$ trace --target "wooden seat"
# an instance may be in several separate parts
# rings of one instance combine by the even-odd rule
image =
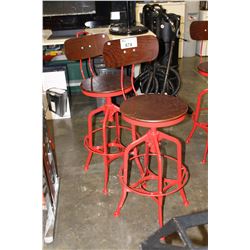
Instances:
[[[82,91],[85,95],[89,96],[96,97],[96,94],[102,94],[103,97],[113,96],[117,96],[120,95],[121,88],[120,81],[120,74],[109,74],[107,75],[103,75],[92,77],[82,81],[80,87]],[[124,90],[126,93],[130,91],[131,91],[131,84],[130,77],[126,76],[124,76]]]
[[[141,95],[134,97],[130,98],[121,104],[120,111],[121,109],[121,113],[129,119],[134,120],[134,124],[142,126],[151,127],[154,125],[151,123],[158,123],[156,127],[163,127],[168,126],[167,124],[175,120],[186,115],[188,107],[186,103],[185,103],[179,98],[174,96],[153,94],[146,95]],[[144,122],[143,124],[140,122]]]

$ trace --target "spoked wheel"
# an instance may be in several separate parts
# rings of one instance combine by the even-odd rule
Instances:
[[[178,92],[180,88],[181,82],[179,74],[177,70],[172,67],[170,67],[167,80],[164,91],[163,89],[166,70],[166,66],[161,65],[157,63],[152,65],[149,64],[144,67],[144,71],[135,79],[135,83],[139,84],[142,93],[160,93],[164,92],[165,94],[172,95],[176,95]]]

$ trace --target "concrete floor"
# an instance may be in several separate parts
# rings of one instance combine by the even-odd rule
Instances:
[[[87,156],[87,152],[82,145],[82,140],[87,128],[87,113],[96,106],[96,101],[81,94],[74,94],[71,98],[71,119],[55,120],[49,122],[53,127],[59,176],[60,176],[60,188],[54,238],[53,243],[43,245],[43,250],[50,250],[103,249],[139,249],[139,245],[159,228],[158,224],[157,205],[152,199],[129,193],[127,199],[119,217],[115,218],[113,215],[120,197],[121,189],[117,174],[121,163],[120,159],[115,160],[110,166],[109,195],[105,197],[102,192],[103,184],[103,166],[102,157],[95,155],[92,160],[88,173],[83,173],[83,165]],[[177,137],[183,142],[184,156],[184,162],[190,173],[190,178],[185,188],[186,194],[190,204],[188,208],[184,206],[178,192],[165,198],[164,213],[164,222],[168,221],[173,217],[190,214],[196,212],[207,210],[208,206],[208,164],[202,165],[201,162],[206,140],[206,135],[204,131],[198,129],[189,144],[184,143],[192,127],[191,115],[188,115],[184,122],[174,127],[163,130]],[[179,70],[182,81],[182,85],[178,95],[194,109],[198,93],[208,86],[207,79],[197,73],[196,66],[199,61],[198,57],[180,59]],[[202,245],[207,245],[207,236],[204,238],[204,230],[195,229],[189,234],[193,241]]]

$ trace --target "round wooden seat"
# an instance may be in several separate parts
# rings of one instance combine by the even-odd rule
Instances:
[[[133,120],[134,125],[149,127],[155,126],[156,127],[160,127],[172,125],[179,123],[180,119],[184,118],[187,112],[188,108],[187,104],[177,97],[173,96],[157,94],[150,94],[144,95],[135,96],[126,100],[126,101],[121,104],[120,110],[125,120]]]
[[[100,93],[103,97],[110,96],[117,96],[117,92],[123,91],[121,89],[120,78],[120,74],[116,74],[112,75],[113,74],[109,74],[107,75],[102,75],[89,78],[83,81],[82,82],[80,86],[81,90],[84,91],[84,94],[95,97],[97,93],[98,94],[100,95]],[[124,89],[125,93],[126,93],[132,90],[131,82],[130,77],[126,76],[124,76]]]
[[[208,62],[204,62],[198,65],[198,67],[199,73],[203,75],[208,76]]]

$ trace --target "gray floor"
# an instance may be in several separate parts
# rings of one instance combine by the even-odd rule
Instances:
[[[45,244],[43,250],[55,249],[59,250],[66,249],[70,250],[81,249],[139,249],[139,244],[158,229],[157,205],[152,199],[129,193],[127,199],[119,217],[115,218],[113,214],[116,208],[121,192],[117,172],[122,160],[118,159],[110,165],[109,196],[104,196],[102,192],[103,184],[103,169],[102,158],[96,155],[93,157],[89,171],[85,174],[82,167],[88,153],[82,146],[84,133],[86,133],[87,113],[95,107],[96,101],[81,94],[73,94],[71,100],[71,119],[55,120],[51,123],[54,132],[58,170],[60,178],[60,188],[56,223],[55,228],[54,241],[50,244]],[[180,125],[164,130],[179,138],[183,142],[185,155],[184,162],[190,173],[190,178],[185,188],[186,194],[190,204],[188,208],[184,206],[178,192],[165,198],[164,213],[164,223],[173,217],[190,214],[196,212],[207,210],[208,206],[208,164],[202,165],[201,162],[206,140],[206,135],[203,130],[197,130],[189,144],[185,145],[185,140],[191,129],[192,123],[190,115]],[[197,95],[202,89],[207,88],[207,79],[199,75],[195,69],[199,61],[198,57],[180,59],[179,68],[182,81],[182,85],[178,95],[194,109]],[[193,242],[202,245],[207,245],[207,237],[203,237],[207,230],[206,226],[204,230],[198,229],[189,232]]]

